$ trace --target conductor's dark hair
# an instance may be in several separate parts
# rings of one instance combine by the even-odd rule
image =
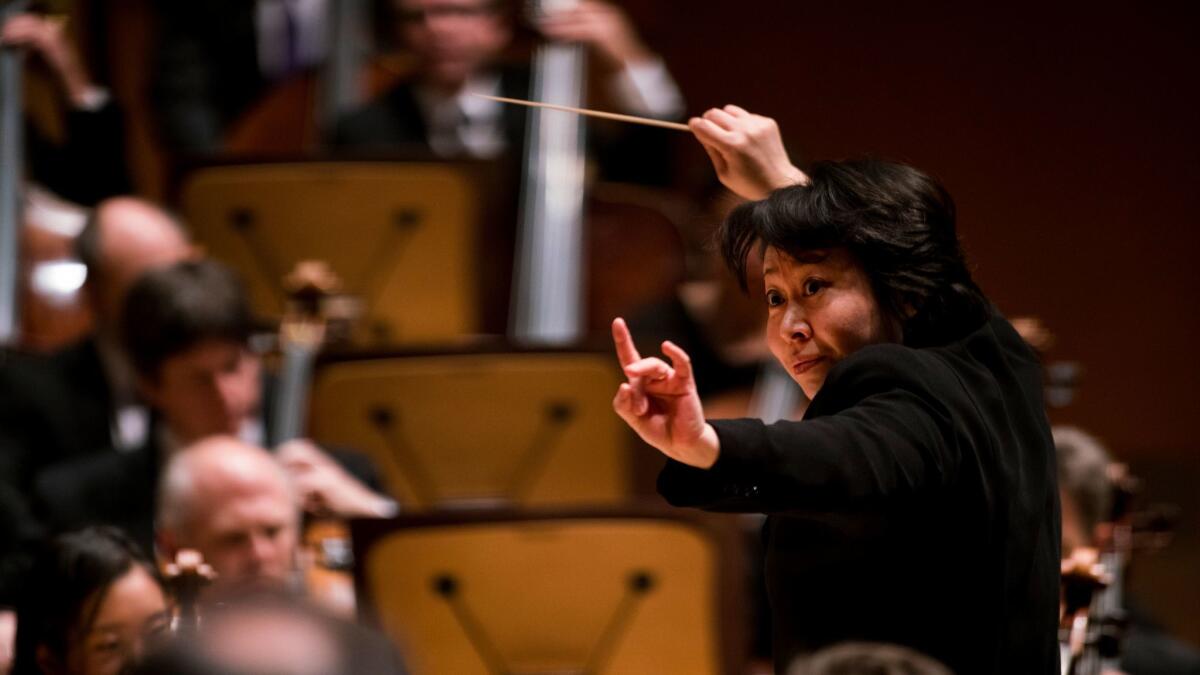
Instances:
[[[807,172],[811,183],[778,189],[764,200],[746,203],[732,211],[720,230],[720,245],[726,261],[745,289],[748,259],[753,251],[773,247],[801,261],[822,250],[845,246],[864,267],[883,312],[901,321],[904,344],[916,347],[939,345],[954,341],[977,329],[986,319],[990,304],[970,276],[957,235],[955,202],[939,182],[910,166],[869,159],[850,161],[817,163]]]
[[[162,364],[168,359],[206,341],[216,341],[246,344],[253,328],[253,318],[243,286],[233,272],[223,264],[212,260],[190,260],[147,271],[130,288],[122,308],[120,328],[124,348],[138,374],[151,381],[157,381]]]
[[[60,659],[65,659],[69,646],[88,632],[110,586],[136,566],[140,566],[153,578],[161,583],[154,566],[134,542],[119,530],[111,527],[94,527],[58,536],[49,542],[37,557],[22,590],[22,597],[17,606],[17,633],[13,675],[30,675],[42,672],[37,662],[37,648],[43,646]]]

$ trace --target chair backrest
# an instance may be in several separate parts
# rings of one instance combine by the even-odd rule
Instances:
[[[246,283],[253,307],[264,316],[279,316],[284,308],[283,277],[301,260],[319,259],[328,262],[348,291],[362,301],[362,341],[378,344],[438,343],[458,338],[478,330],[477,229],[478,197],[466,169],[445,163],[300,162],[288,163],[211,166],[193,171],[183,183],[181,198],[183,213],[197,240],[212,255],[235,267]]]
[[[460,675],[505,673],[672,674],[700,675],[728,672],[741,633],[727,625],[736,614],[737,585],[725,556],[730,550],[715,528],[679,516],[600,512],[574,515],[468,516],[354,523],[359,609],[398,643],[414,675],[453,673]]]
[[[607,354],[555,352],[550,353],[451,354],[373,359],[327,364],[318,369],[313,398],[312,437],[327,445],[352,447],[367,453],[384,473],[389,490],[407,508],[423,509],[484,502],[516,506],[620,503],[631,495],[630,437],[610,405],[620,381],[612,360]]]

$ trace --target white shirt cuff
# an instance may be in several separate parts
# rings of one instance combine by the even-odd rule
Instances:
[[[87,112],[95,112],[106,106],[111,99],[111,94],[108,89],[96,86],[92,86],[85,90],[82,94],[74,103],[74,108]]]

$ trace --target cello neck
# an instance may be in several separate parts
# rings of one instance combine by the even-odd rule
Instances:
[[[579,116],[555,110],[533,109],[528,118],[520,215],[519,247],[516,257],[510,336],[515,342],[549,345],[571,344],[581,337],[583,330],[583,224],[585,149],[585,129]],[[534,100],[572,107],[583,106],[587,55],[581,45],[553,43],[540,45],[534,53],[531,96]],[[574,0],[542,1],[544,10],[572,4]]]
[[[18,249],[21,214],[19,195],[20,176],[24,166],[22,154],[24,148],[22,102],[22,50],[10,48],[0,48],[0,347],[13,345],[18,338]],[[28,3],[21,0],[13,2],[0,2],[0,24],[16,13],[23,11]]]

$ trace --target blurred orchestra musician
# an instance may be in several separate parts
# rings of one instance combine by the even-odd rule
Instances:
[[[398,653],[384,636],[363,626],[327,614],[293,595],[258,588],[255,592],[221,596],[219,604],[205,604],[203,628],[191,640],[176,641],[152,653],[138,665],[131,675],[299,675],[401,675],[406,671]]]
[[[54,99],[48,102],[32,94],[25,106],[28,113],[25,154],[29,180],[46,188],[62,198],[84,206],[92,206],[103,199],[130,192],[131,184],[125,153],[122,114],[109,91],[95,82],[69,35],[66,18],[24,11],[9,17],[0,28],[0,48],[24,48],[33,58],[29,62],[48,74],[54,91]]]
[[[947,668],[933,659],[907,648],[896,645],[864,642],[846,642],[823,649],[810,656],[797,659],[787,671],[786,675],[954,675]]]
[[[416,57],[415,73],[362,108],[344,115],[335,125],[331,144],[343,150],[376,152],[421,149],[446,158],[462,157],[493,158],[507,153],[518,158],[525,135],[525,109],[475,97],[472,93],[528,99],[531,93],[529,64],[508,65],[501,59],[514,38],[514,9],[502,0],[382,0],[387,3],[381,14],[390,18],[398,41]],[[535,22],[536,29],[548,39],[584,43],[596,58],[605,94],[616,111],[662,119],[678,118],[683,112],[682,96],[660,57],[645,47],[625,13],[613,4],[599,0],[582,0],[573,7],[543,14]],[[667,157],[666,134],[654,129],[621,127],[607,129],[618,133],[596,144],[603,179],[664,184],[668,167],[655,157]]]
[[[151,514],[161,466],[182,447],[213,435],[230,435],[256,446],[273,446],[263,414],[270,411],[261,359],[249,347],[253,321],[243,289],[231,270],[214,260],[187,260],[148,272],[132,285],[122,314],[121,327],[125,352],[132,360],[139,391],[152,410],[152,422],[143,444],[130,452],[105,454],[58,465],[40,475],[36,487],[38,501],[51,527],[66,528],[94,521],[120,525],[144,543],[153,539]],[[348,516],[389,516],[397,505],[380,493],[374,469],[362,456],[349,452],[329,453],[305,439],[294,439],[275,448],[275,458],[294,476],[303,505],[312,512]]]
[[[116,675],[128,672],[151,645],[169,630],[169,603],[155,567],[134,542],[114,528],[99,527],[63,534],[50,541],[27,574],[17,615],[17,643],[13,675]]]
[[[1059,425],[1052,429],[1057,456],[1062,513],[1063,559],[1079,548],[1102,549],[1109,543],[1113,533],[1113,508],[1115,493],[1111,469],[1113,462],[1111,455],[1099,439],[1078,427]],[[1128,614],[1120,646],[1121,672],[1131,675],[1179,675],[1200,673],[1200,651],[1170,636],[1126,598],[1116,599]]]
[[[191,155],[211,154],[220,150],[230,125],[276,84],[322,63],[328,50],[329,9],[333,0],[202,0],[191,2],[157,2],[159,25],[152,89],[159,129],[168,150]]]
[[[765,514],[766,577],[771,604],[776,668],[782,670],[796,657],[845,640],[887,641],[918,650],[963,673],[1056,673],[1060,535],[1053,449],[1042,400],[1040,366],[1035,355],[972,280],[957,240],[954,203],[938,182],[911,167],[874,160],[817,163],[806,173],[790,163],[774,121],[730,105],[689,121],[725,186],[752,201],[735,208],[722,229],[722,252],[738,277],[751,265],[762,265],[767,345],[810,400],[803,421],[709,420],[699,397],[688,354],[669,341],[660,346],[670,361],[638,354],[623,320],[613,321],[617,355],[628,379],[615,394],[613,408],[641,438],[668,457],[658,489],[673,505]]]
[[[300,516],[295,489],[287,472],[268,452],[231,436],[210,436],[180,450],[170,459],[161,478],[158,498],[156,541],[164,559],[172,559],[181,548],[197,550],[217,574],[214,589],[258,584],[284,586],[297,582],[297,559],[300,535]]]
[[[144,444],[148,426],[148,413],[136,391],[134,372],[121,350],[117,326],[124,295],[135,278],[147,269],[181,260],[194,254],[180,224],[159,207],[136,198],[118,197],[103,201],[93,212],[76,241],[76,252],[88,271],[82,293],[94,319],[94,331],[80,341],[48,355],[10,355],[0,373],[0,480],[25,495],[39,472],[55,463],[113,449],[128,450]]]

